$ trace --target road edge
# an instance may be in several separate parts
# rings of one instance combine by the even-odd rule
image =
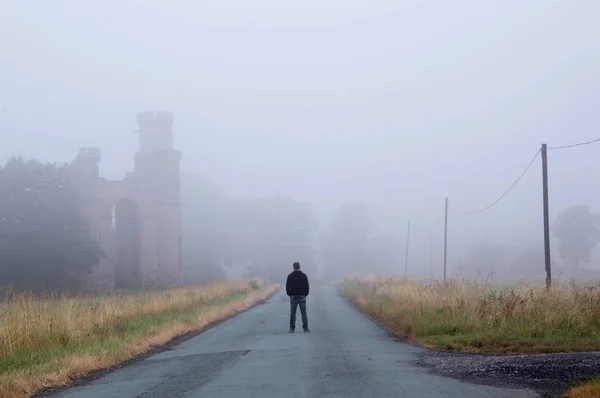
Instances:
[[[45,397],[77,387],[84,386],[109,374],[115,371],[144,360],[154,355],[170,350],[174,347],[183,343],[213,328],[257,307],[266,303],[280,291],[282,287],[277,287],[272,293],[245,309],[229,315],[221,319],[212,322],[198,329],[192,330],[174,337],[162,344],[151,346],[148,350],[134,355],[126,360],[112,366],[105,368],[97,369],[80,376],[70,379],[70,384],[62,386],[52,387],[46,387],[31,395],[31,398],[40,398]]]
[[[341,299],[357,312],[380,328],[386,335],[395,341],[401,343],[417,348],[424,352],[415,355],[414,362],[416,366],[426,368],[430,373],[460,380],[467,383],[493,386],[496,384],[490,383],[478,382],[442,373],[435,371],[433,367],[420,362],[420,358],[428,355],[433,356],[439,355],[473,357],[502,357],[502,355],[484,352],[480,353],[461,352],[440,350],[433,349],[408,340],[392,332],[382,323],[370,315],[344,295],[337,286],[335,286],[336,292]],[[524,383],[517,384],[506,388],[524,388],[536,392],[540,398],[560,398],[570,391],[571,387],[567,387],[558,394],[560,395],[555,395],[547,390],[536,388]],[[526,356],[535,355],[545,355],[543,354],[522,354]],[[557,390],[552,389],[554,393]]]

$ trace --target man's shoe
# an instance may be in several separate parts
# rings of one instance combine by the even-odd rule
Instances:
[[[295,330],[294,329],[290,329],[289,332],[290,333],[294,333]]]
[[[311,331],[307,328],[304,328],[304,332],[309,332]]]

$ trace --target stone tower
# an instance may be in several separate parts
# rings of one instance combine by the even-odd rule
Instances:
[[[143,185],[145,194],[152,199],[153,204],[152,215],[154,219],[152,235],[156,236],[156,267],[155,284],[162,286],[170,286],[182,284],[181,259],[181,225],[180,202],[180,165],[181,153],[173,148],[173,116],[171,112],[144,112],[137,115],[137,121],[139,128],[139,151],[135,153],[135,179]]]
[[[77,156],[70,165],[71,181],[81,194],[80,207],[83,214],[89,219],[92,236],[97,240],[106,254],[90,272],[87,283],[89,289],[108,290],[123,288],[129,289],[176,286],[182,284],[181,260],[181,229],[179,168],[181,153],[173,148],[173,115],[169,112],[144,112],[137,115],[139,130],[139,150],[134,156],[135,171],[127,173],[126,179],[118,181],[108,180],[99,176],[100,150],[96,148],[81,148]]]

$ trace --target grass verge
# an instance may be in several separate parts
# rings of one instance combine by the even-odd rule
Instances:
[[[589,381],[585,383],[580,386],[575,387],[565,394],[564,393],[563,398],[595,398],[600,397],[600,376],[594,379]]]
[[[340,292],[355,306],[373,318],[398,337],[436,350],[508,354],[600,351],[600,283],[575,284],[555,284],[549,291],[543,286],[529,286],[522,284],[511,287],[495,287],[480,279],[444,282],[422,283],[367,275],[354,277],[344,280],[339,286]],[[577,398],[600,397],[600,377],[570,391],[564,397]]]
[[[495,287],[479,280],[470,280],[428,283],[408,282],[401,279],[363,276],[345,280],[339,287],[342,294],[356,306],[381,323],[398,336],[435,349],[451,351],[484,352],[501,354],[555,352],[591,351],[600,350],[600,283],[583,285],[571,284],[556,285],[548,291],[542,286]]]
[[[29,397],[44,388],[67,385],[72,378],[85,375],[92,371],[111,367],[187,332],[199,329],[251,307],[275,293],[278,287],[259,280],[230,282],[217,282],[195,287],[188,287],[159,291],[144,291],[94,297],[49,297],[40,299],[26,294],[13,295],[0,304],[0,398],[17,397]]]

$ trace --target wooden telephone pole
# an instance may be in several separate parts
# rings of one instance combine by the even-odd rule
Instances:
[[[408,257],[409,249],[410,229],[410,222],[408,222],[407,239],[406,245],[405,260],[405,280],[407,279],[408,269]]]
[[[546,282],[546,287],[550,288],[552,282],[551,275],[550,241],[549,215],[548,180],[547,151],[547,144],[542,144],[541,150],[542,162],[543,184],[543,206],[544,228],[544,244],[545,260]]]
[[[431,232],[430,231],[429,248],[429,274],[430,278],[433,278],[433,244]]]
[[[448,214],[448,199],[446,196],[445,201],[445,222],[444,243],[444,263],[443,278],[444,282],[446,281],[447,259],[447,246]]]

